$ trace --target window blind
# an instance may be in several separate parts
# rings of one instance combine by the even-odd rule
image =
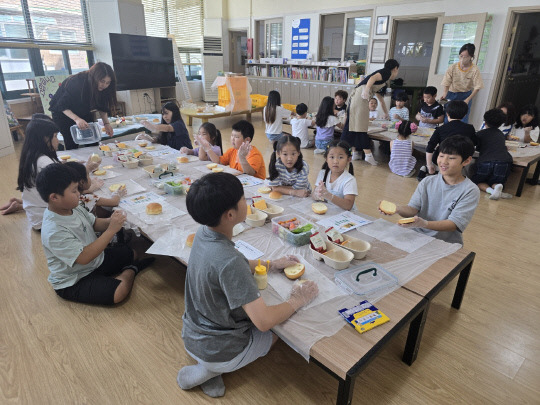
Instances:
[[[0,40],[7,42],[32,43],[38,45],[57,44],[92,45],[90,28],[87,10],[87,0],[0,0]]]

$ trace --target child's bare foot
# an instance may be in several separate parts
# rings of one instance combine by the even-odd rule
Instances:
[[[18,211],[23,209],[22,201],[20,204],[17,200],[15,200],[6,208],[2,210],[0,210],[0,213],[3,215],[7,215]]]
[[[1,210],[5,210],[7,209],[11,206],[13,202],[17,202],[22,205],[22,200],[18,199],[14,197],[12,197],[4,206],[0,207],[0,212]]]

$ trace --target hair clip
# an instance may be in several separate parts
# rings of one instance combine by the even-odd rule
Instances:
[[[415,132],[419,129],[418,128],[417,124],[413,123],[415,122],[411,122],[410,126],[412,134],[413,133],[417,133]]]
[[[396,121],[395,128],[395,129],[399,129],[400,125],[401,125],[402,121],[398,121],[397,123]]]

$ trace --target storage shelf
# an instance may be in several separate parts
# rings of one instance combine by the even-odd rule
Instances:
[[[246,65],[246,76],[274,79],[314,81],[325,83],[348,85],[352,75],[356,75],[357,69],[356,65],[344,66],[313,65],[297,64],[281,64],[254,63]]]

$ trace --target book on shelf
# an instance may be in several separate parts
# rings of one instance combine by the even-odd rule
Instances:
[[[357,305],[351,308],[345,308],[338,310],[338,311],[353,328],[361,334],[389,321],[390,319],[376,307],[368,301],[364,300]]]

